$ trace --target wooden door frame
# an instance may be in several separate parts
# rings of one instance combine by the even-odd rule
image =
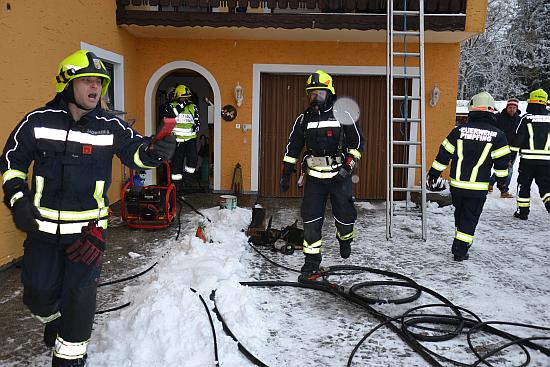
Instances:
[[[384,76],[386,76],[386,66],[345,66],[323,65],[274,64],[253,64],[252,116],[252,133],[251,156],[251,187],[250,191],[256,193],[259,191],[260,130],[260,101],[261,73],[282,74],[309,74],[320,68],[329,74],[336,75]],[[413,95],[419,95],[419,82],[413,83]],[[419,73],[419,67],[407,67],[407,73]],[[418,104],[412,108],[411,113],[413,117],[418,115]],[[402,66],[394,69],[396,73],[404,73]],[[414,181],[414,170],[410,170],[413,176],[407,179]],[[416,153],[414,149],[409,155],[409,160],[411,160],[412,152]]]

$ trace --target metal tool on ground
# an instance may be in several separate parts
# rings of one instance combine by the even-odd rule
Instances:
[[[280,229],[276,229],[272,228],[272,217],[270,217],[266,224],[266,210],[263,208],[253,208],[252,219],[246,233],[249,238],[249,242],[258,246],[269,246],[275,251],[290,255],[297,249],[302,247],[303,241],[303,229],[298,228],[296,220],[293,224]]]

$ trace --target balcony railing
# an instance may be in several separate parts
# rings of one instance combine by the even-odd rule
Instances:
[[[387,0],[117,0],[117,24],[132,25],[198,26],[217,27],[229,27],[303,29],[307,28],[330,29],[382,30],[386,28],[386,10]],[[463,31],[465,24],[466,0],[424,0],[425,12],[425,29],[437,31]],[[418,10],[419,0],[395,1],[395,10],[403,10],[405,2],[407,10]],[[416,17],[408,17],[407,21],[408,29],[413,29],[418,26]],[[404,20],[396,17],[396,28]]]

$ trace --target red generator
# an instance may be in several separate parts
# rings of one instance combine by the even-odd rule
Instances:
[[[159,229],[166,228],[171,225],[176,215],[176,190],[175,185],[171,183],[170,165],[165,161],[163,163],[166,173],[166,186],[159,185],[137,186],[133,182],[134,172],[131,168],[129,174],[130,179],[125,185],[122,190],[121,197],[121,215],[123,220],[129,228],[148,229]]]

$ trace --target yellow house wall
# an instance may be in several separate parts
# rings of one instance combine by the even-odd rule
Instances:
[[[0,6],[0,61],[1,68],[0,81],[3,92],[0,101],[0,110],[2,118],[2,129],[0,129],[0,142],[2,149],[9,134],[26,113],[43,105],[53,97],[55,93],[53,81],[59,61],[80,48],[81,41],[109,51],[124,55],[125,65],[125,108],[132,118],[137,99],[134,81],[130,76],[135,73],[139,65],[135,56],[135,41],[133,37],[122,31],[116,25],[115,11],[116,7],[114,0],[77,1],[57,0],[39,1],[25,0],[1,1]],[[22,255],[22,242],[25,235],[14,227],[9,211],[0,204],[0,266],[10,262]],[[121,168],[118,160],[114,160],[113,171],[113,182],[108,195],[113,202],[119,199],[120,195]],[[143,131],[143,120],[136,122],[136,130]],[[11,9],[7,10],[8,2]]]
[[[137,118],[135,128],[143,133],[144,110],[143,101],[146,85],[153,72],[166,63],[178,60],[192,61],[208,69],[216,79],[221,91],[221,105],[234,102],[232,91],[237,80],[243,86],[245,99],[236,122],[252,123],[252,64],[292,64],[370,66],[383,66],[385,62],[385,44],[369,44],[321,42],[315,43],[284,41],[265,41],[137,39],[116,26],[115,0],[95,0],[83,2],[60,0],[37,1],[30,0],[4,1],[0,5],[0,60],[0,84],[5,92],[0,100],[0,110],[4,125],[0,132],[0,143],[3,147],[9,134],[26,113],[50,100],[54,94],[53,78],[59,61],[79,48],[81,41],[124,56],[125,109],[128,113],[127,118]],[[435,44],[426,46],[426,93],[437,83],[442,92],[439,104],[434,108],[427,107],[427,158],[432,159],[440,143],[454,122],[454,117],[459,48],[457,44]],[[250,190],[250,132],[246,144],[242,144],[242,132],[222,120],[221,133],[222,139],[221,190],[230,189],[233,168],[236,162],[242,162],[244,190]],[[8,210],[2,205],[0,209],[0,267],[21,256],[24,235],[14,227]],[[486,1],[468,1],[468,31],[483,30]],[[112,203],[120,198],[121,166],[116,159],[113,166],[113,180],[109,194]]]

